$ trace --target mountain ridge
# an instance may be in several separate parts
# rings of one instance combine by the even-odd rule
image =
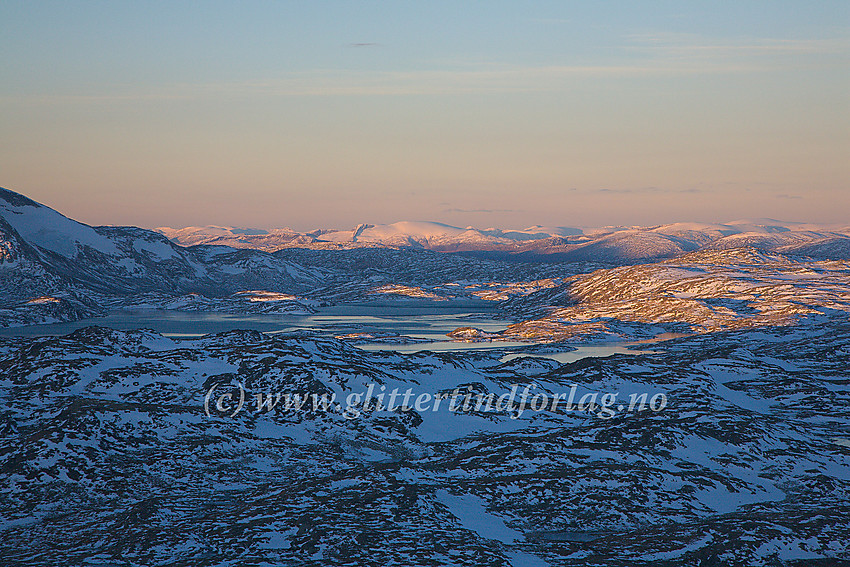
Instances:
[[[351,230],[321,229],[301,233],[288,228],[264,230],[217,226],[176,228],[160,227],[153,229],[177,243],[186,246],[204,244],[256,249],[272,252],[287,248],[338,249],[365,247],[423,248],[440,252],[489,253],[502,252],[528,258],[549,256],[552,261],[600,261],[614,263],[669,258],[703,248],[729,248],[752,247],[767,251],[786,245],[788,253],[796,253],[793,246],[800,245],[802,254],[832,259],[850,258],[839,241],[850,247],[850,228],[837,225],[820,225],[763,218],[732,221],[725,223],[701,223],[685,222],[662,225],[602,227],[597,228],[545,227],[537,225],[524,229],[459,227],[432,221],[401,221],[386,225],[361,224]]]

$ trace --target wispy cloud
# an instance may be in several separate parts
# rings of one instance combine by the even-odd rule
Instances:
[[[789,55],[793,54],[810,55],[849,54],[850,41],[846,38],[808,39],[764,38],[712,38],[694,34],[674,33],[639,34],[628,36],[633,43],[629,49],[649,51],[674,57],[715,56],[722,55],[738,57],[743,56],[770,55]]]
[[[126,85],[98,86],[96,92],[72,94],[45,94],[33,93],[0,97],[1,103],[38,104],[53,104],[145,100],[189,100],[213,97],[364,96],[455,95],[490,93],[519,93],[557,91],[570,87],[575,79],[613,78],[688,75],[707,73],[722,73],[746,70],[745,66],[737,65],[695,67],[691,65],[672,65],[648,61],[646,64],[613,65],[552,65],[548,66],[488,65],[479,68],[400,71],[357,71],[329,69],[289,73],[279,78],[252,81],[209,83],[183,83],[154,86]]]
[[[464,64],[453,61],[444,63],[441,68],[390,71],[337,69],[320,69],[288,73],[272,79],[212,83],[94,86],[92,92],[54,94],[30,93],[0,97],[0,103],[33,104],[53,104],[145,100],[189,100],[217,97],[361,96],[460,95],[465,94],[556,91],[571,87],[578,80],[748,73],[771,68],[778,63],[764,55],[833,56],[822,59],[846,65],[850,57],[850,39],[785,39],[753,38],[737,40],[710,38],[689,34],[658,33],[628,36],[620,59],[604,64],[524,65],[480,61]],[[380,47],[378,42],[359,42],[348,44],[352,49]]]
[[[569,24],[574,22],[575,20],[568,18],[532,18],[528,20],[534,23],[547,24]]]
[[[648,193],[679,194],[691,194],[702,193],[703,189],[695,188],[675,189],[650,186],[651,187],[627,188],[605,188],[594,190],[598,193],[617,194],[644,194]]]
[[[479,213],[486,214],[497,213],[520,212],[515,209],[488,209],[484,208],[478,209],[449,208],[442,211],[444,213]]]
[[[553,81],[568,76],[590,76],[642,74],[652,70],[632,67],[506,67],[501,69],[466,70],[376,71],[354,71],[330,69],[291,73],[278,79],[239,82],[184,84],[173,84],[142,90],[129,85],[114,87],[115,92],[107,93],[48,95],[32,95],[25,97],[31,101],[58,102],[148,99],[183,99],[204,97],[210,95],[233,96],[297,96],[430,95],[475,93],[498,91],[526,92],[553,88]]]

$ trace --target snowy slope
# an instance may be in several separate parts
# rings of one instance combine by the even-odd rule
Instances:
[[[70,219],[47,207],[16,193],[0,188],[0,216],[25,240],[30,244],[62,255],[67,258],[73,258],[87,246],[103,254],[118,255],[119,251],[110,239],[99,234],[92,227]]]

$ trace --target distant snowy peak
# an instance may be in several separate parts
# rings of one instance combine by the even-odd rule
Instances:
[[[555,236],[569,236],[582,234],[582,230],[577,228],[533,226],[525,229],[502,229],[494,228],[480,229],[470,226],[463,228],[437,222],[425,221],[402,221],[390,224],[361,224],[352,231],[323,230],[319,238],[323,240],[385,242],[402,238],[420,242],[440,242],[456,239],[467,241],[475,240],[490,241],[494,239],[512,241],[521,241],[543,239]]]
[[[821,258],[850,259],[850,233],[847,229],[765,219],[747,219],[721,223],[686,222],[646,227],[634,226],[603,227],[583,230],[579,228],[534,226],[522,229],[459,227],[437,222],[421,221],[402,221],[390,224],[360,224],[349,230],[321,229],[301,234],[288,228],[264,230],[214,226],[156,229],[180,245],[188,246],[202,244],[255,249],[271,252],[289,248],[344,249],[371,247],[400,248],[418,248],[441,252],[460,252],[494,254],[522,254],[528,256],[545,256],[554,261],[595,261],[613,263],[627,263],[676,257],[699,249],[724,249],[747,248]]]
[[[323,230],[315,232],[319,240],[335,242],[369,242],[386,244],[396,242],[414,242],[424,245],[431,243],[443,243],[457,240],[467,242],[473,241],[490,242],[495,240],[520,241],[540,239],[571,234],[581,234],[581,230],[561,227],[552,230],[537,226],[520,230],[511,229],[505,230],[490,228],[482,230],[471,226],[463,228],[442,223],[426,221],[402,221],[390,224],[360,224],[352,230]]]
[[[316,240],[314,235],[298,233],[288,228],[283,228],[267,230],[261,229],[210,225],[200,227],[194,226],[182,228],[160,227],[153,229],[171,240],[183,246],[206,245],[214,245],[229,246],[235,248],[251,248],[269,251],[273,251],[290,246],[307,244]]]
[[[351,229],[319,229],[306,233],[298,233],[289,228],[265,230],[215,226],[177,228],[161,227],[154,229],[177,243],[185,246],[200,245],[221,245],[236,248],[253,248],[272,252],[285,248],[300,246],[321,248],[331,246],[346,248],[363,246],[414,247],[444,251],[510,249],[526,242],[581,235],[583,230],[577,228],[532,226],[524,229],[501,229],[495,228],[479,229],[471,226],[463,228],[437,222],[423,221],[401,221],[389,224],[360,224]]]

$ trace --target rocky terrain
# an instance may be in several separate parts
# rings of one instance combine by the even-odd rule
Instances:
[[[234,332],[176,342],[148,331],[120,332],[91,326],[64,337],[4,340],[0,345],[3,408],[0,450],[2,553],[6,565],[107,564],[452,565],[828,565],[850,557],[850,378],[850,328],[845,318],[801,326],[721,332],[653,344],[654,354],[585,359],[564,366],[545,359],[520,358],[501,364],[498,354],[367,353],[333,339]],[[341,406],[350,394],[369,391],[386,392],[500,394],[528,386],[531,395],[567,393],[574,385],[585,406],[491,411],[470,406],[410,409],[358,405],[357,415],[331,407],[255,406],[274,392],[334,395]],[[665,395],[665,406],[628,411],[629,395]],[[233,416],[241,387],[246,401],[242,411]],[[231,396],[219,412],[215,401],[224,392]],[[617,394],[611,405],[602,395]]]
[[[803,318],[837,314],[850,315],[850,262],[794,259],[781,255],[760,253],[751,248],[719,251],[703,251],[656,263],[600,270],[569,278],[561,285],[511,299],[504,308],[519,315],[540,314],[507,328],[500,336],[504,339],[531,339],[553,341],[599,339],[646,339],[661,333],[677,332],[686,334],[709,333],[731,329],[752,329],[796,324]]]

